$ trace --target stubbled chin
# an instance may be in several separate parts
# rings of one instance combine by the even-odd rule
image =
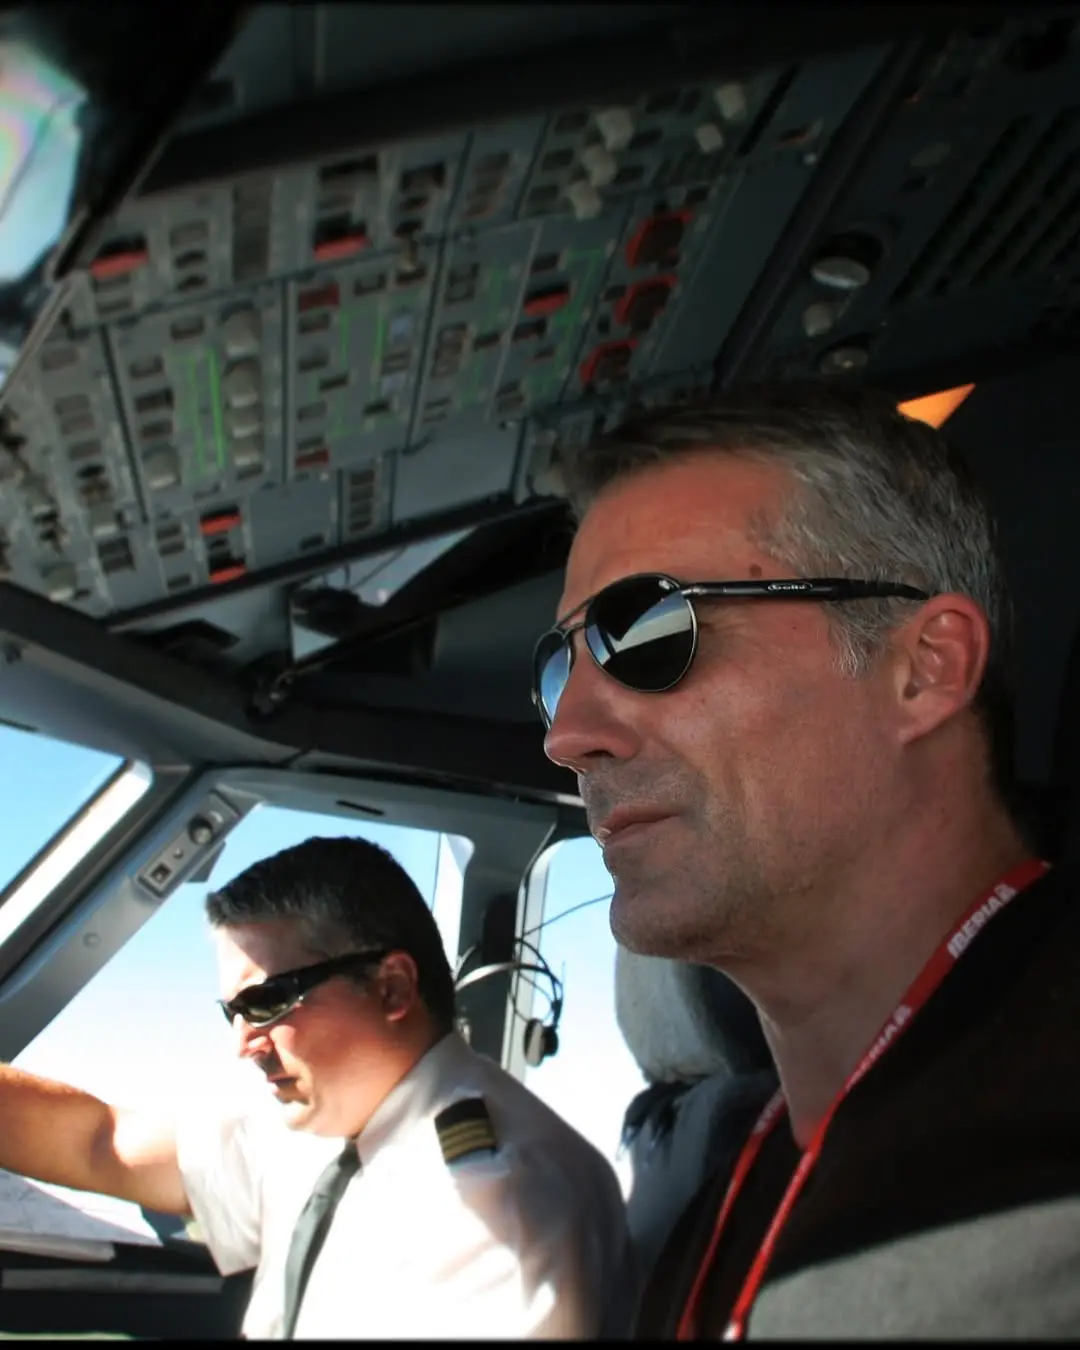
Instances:
[[[619,945],[638,955],[680,959],[684,956],[669,922],[665,922],[663,888],[644,887],[637,889],[616,882],[609,917],[612,933]]]
[[[644,902],[642,897],[634,894],[628,886],[619,884],[616,878],[609,913],[609,921],[613,935],[618,943],[633,952],[646,955],[651,953],[646,909],[643,915]],[[646,921],[642,923],[643,916]]]

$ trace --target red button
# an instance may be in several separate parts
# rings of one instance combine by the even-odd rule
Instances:
[[[674,251],[678,246],[693,215],[692,211],[684,209],[657,215],[642,222],[627,245],[626,257],[630,267],[669,262]]]
[[[200,532],[207,537],[227,532],[241,524],[241,514],[236,511],[225,511],[204,516],[200,522]]]
[[[247,566],[242,563],[230,563],[209,572],[209,581],[214,584],[223,584],[238,579],[247,574]]]
[[[523,312],[530,317],[538,317],[545,316],[555,313],[567,303],[570,297],[570,288],[565,285],[547,287],[533,292],[525,298]]]
[[[667,304],[677,278],[672,274],[644,282],[636,283],[626,292],[613,311],[616,322],[620,325],[630,324],[637,329],[644,329]]]
[[[610,378],[622,376],[626,371],[636,345],[636,339],[632,338],[624,341],[617,341],[601,344],[587,357],[580,367],[580,376],[582,384],[587,386],[597,378]]]
[[[149,262],[149,251],[143,250],[118,254],[94,260],[90,265],[91,275],[97,280],[105,280],[128,274]]]
[[[369,238],[363,233],[321,243],[315,246],[313,252],[315,259],[322,262],[338,260],[352,256],[369,246]]]

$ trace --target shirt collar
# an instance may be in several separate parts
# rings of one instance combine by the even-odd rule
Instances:
[[[369,1167],[376,1156],[390,1140],[399,1140],[415,1126],[430,1116],[447,1078],[456,1076],[457,1067],[469,1053],[466,1044],[456,1032],[449,1032],[433,1045],[391,1090],[376,1109],[356,1139],[362,1167]]]

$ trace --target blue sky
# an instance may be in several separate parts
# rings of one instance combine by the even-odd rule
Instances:
[[[189,885],[179,889],[14,1061],[21,1067],[80,1086],[114,1103],[169,1111],[174,1105],[231,1098],[265,1104],[266,1090],[257,1072],[233,1059],[231,1037],[215,1003],[218,993],[213,955],[202,909],[206,885]],[[559,1055],[527,1074],[526,1083],[615,1162],[623,1109],[643,1083],[614,1022],[614,945],[608,924],[608,905],[600,902],[566,916],[533,938],[566,986]],[[5,886],[117,767],[117,762],[92,752],[0,726],[0,755],[10,770],[0,778],[0,803],[8,826],[0,837],[0,887]],[[361,835],[388,847],[431,901],[440,840],[436,833],[262,807],[232,832],[211,881],[217,887],[257,860],[314,835]],[[595,843],[586,838],[561,845],[550,867],[545,919],[610,891],[610,881]],[[626,1184],[625,1162],[616,1165]]]

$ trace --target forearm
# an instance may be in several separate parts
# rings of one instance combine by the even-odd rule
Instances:
[[[111,1107],[87,1092],[26,1073],[10,1066],[0,1066],[0,1167],[36,1179],[84,1190],[101,1190],[108,1179],[108,1157],[113,1118]]]

